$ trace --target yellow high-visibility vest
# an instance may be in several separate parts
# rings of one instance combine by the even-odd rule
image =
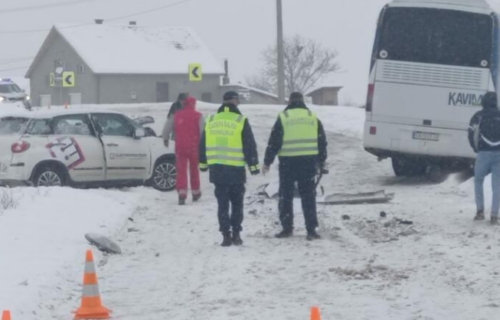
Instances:
[[[246,163],[243,150],[243,144],[242,135],[246,118],[245,116],[227,111],[210,116],[206,124],[205,130],[206,142],[206,152],[208,165],[215,165],[217,164],[238,167],[245,167]]]
[[[317,155],[319,154],[318,143],[318,129],[319,125],[317,117],[314,113],[306,109],[292,109],[280,113],[280,117],[284,132],[283,145],[278,155],[281,157],[291,157]]]

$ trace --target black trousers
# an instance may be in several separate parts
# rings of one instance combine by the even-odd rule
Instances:
[[[219,230],[223,233],[229,233],[232,227],[232,232],[240,232],[242,229],[242,224],[244,217],[244,206],[245,184],[233,184],[229,185],[223,184],[215,184],[215,193],[218,203],[218,217],[220,229]],[[231,206],[231,214],[229,213]]]
[[[301,198],[302,206],[307,231],[314,231],[318,226],[316,202],[316,194],[315,175],[314,170],[304,170],[307,168],[299,168],[285,164],[280,163],[280,170],[279,174],[280,178],[279,201],[279,206],[280,220],[284,230],[293,230],[294,226],[294,211],[293,204],[295,183],[297,183]]]

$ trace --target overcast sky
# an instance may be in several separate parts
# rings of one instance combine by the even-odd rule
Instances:
[[[162,10],[123,20],[110,22],[110,24],[124,24],[131,20],[136,20],[138,24],[156,26],[160,25],[189,26],[193,27],[221,62],[227,57],[230,62],[230,75],[233,82],[244,81],[245,77],[254,74],[261,65],[260,55],[263,49],[274,42],[276,38],[276,6],[274,0],[193,0]],[[370,54],[373,41],[376,21],[379,11],[388,0],[283,0],[285,34],[290,35],[298,34],[320,41],[325,47],[337,50],[339,54],[338,60],[342,67],[342,71],[329,81],[344,86],[341,97],[343,102],[364,103],[367,85]],[[7,64],[5,60],[30,58],[36,54],[48,32],[16,34],[5,34],[12,31],[50,28],[54,23],[85,23],[97,18],[106,19],[123,16],[174,3],[181,0],[27,0],[3,1],[0,7],[0,70],[29,66],[30,61],[21,61]],[[0,77],[24,75],[25,70],[0,71]],[[39,7],[45,4],[54,6],[46,8],[37,8],[27,11],[17,11],[13,9],[35,6]]]

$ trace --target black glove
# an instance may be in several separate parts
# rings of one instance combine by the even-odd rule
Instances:
[[[326,168],[326,164],[325,163],[321,163],[323,164],[320,164],[318,170],[319,168],[319,173],[324,175],[329,174],[329,170]]]
[[[252,176],[259,175],[261,173],[260,169],[255,169],[257,170],[251,170],[250,172]]]

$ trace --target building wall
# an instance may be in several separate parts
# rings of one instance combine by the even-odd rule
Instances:
[[[228,91],[236,91],[241,93],[244,92],[248,92],[250,95],[250,99],[246,100],[242,98],[241,103],[250,104],[274,104],[272,105],[278,104],[278,98],[275,98],[268,95],[263,94],[257,91],[248,90],[247,88],[236,85],[227,85],[221,87],[220,92],[220,96],[222,99],[223,94]]]
[[[314,92],[315,93],[311,95],[312,101],[313,99],[313,104],[317,105],[321,105],[338,106],[338,96],[339,90],[335,89],[330,89],[332,90],[321,90]]]
[[[326,105],[334,106],[338,106],[338,91],[336,90],[324,90],[323,93],[323,104]]]
[[[34,68],[30,78],[30,90],[33,103],[34,106],[39,106],[41,102],[40,95],[51,95],[51,105],[63,105],[66,101],[69,103],[71,93],[82,93],[82,103],[88,104],[97,103],[97,85],[96,76],[66,41],[55,32],[53,40]],[[76,75],[75,84],[75,88],[50,87],[50,73],[55,72],[57,60],[64,61],[65,65],[65,71],[74,71]],[[79,73],[79,67],[80,65],[85,67],[85,73]]]
[[[203,75],[203,81],[199,82],[190,82],[187,75],[98,75],[99,91],[100,98],[98,103],[103,104],[126,103],[152,103],[157,102],[157,83],[168,83],[168,101],[175,101],[179,93],[184,92],[188,92],[199,100],[205,99],[203,100],[213,100],[205,102],[216,102],[220,100],[219,94],[220,78],[221,75]]]

